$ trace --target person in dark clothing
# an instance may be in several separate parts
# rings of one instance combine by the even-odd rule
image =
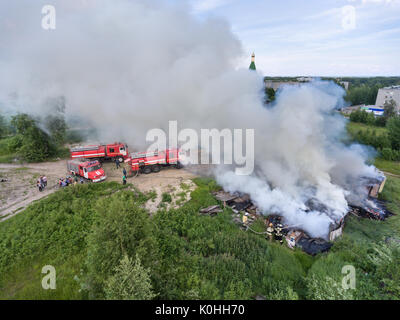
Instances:
[[[127,172],[125,168],[123,168],[123,175],[126,176],[127,176]]]
[[[281,223],[278,223],[276,227],[275,228],[275,240],[279,241],[279,242],[282,246],[283,242],[283,238],[282,229],[283,227]]]
[[[38,180],[38,184],[39,182],[41,186],[41,190],[40,191],[44,190],[45,184],[44,186],[43,176],[40,176]]]
[[[116,168],[119,169],[120,165],[120,163],[118,159],[119,158],[115,158],[115,160]]]
[[[273,224],[271,223],[269,223],[269,225],[266,231],[266,235],[268,236],[265,238],[271,241],[273,240],[274,231]]]

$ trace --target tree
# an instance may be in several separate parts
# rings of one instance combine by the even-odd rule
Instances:
[[[368,123],[370,124],[375,121],[374,115],[368,113],[364,110],[356,110],[350,114],[350,121],[355,122],[364,123]]]
[[[387,123],[387,126],[389,139],[391,143],[392,149],[396,150],[400,150],[400,116],[397,116],[390,118]]]
[[[57,145],[63,145],[65,141],[67,127],[64,116],[63,114],[58,114],[54,115],[50,115],[46,116],[45,121],[46,128],[48,129],[51,136],[54,141]]]
[[[384,105],[384,116],[386,120],[387,120],[392,117],[396,115],[396,103],[392,98],[390,101],[386,101]]]
[[[275,90],[272,88],[267,88],[266,87],[265,92],[267,96],[267,101],[270,101],[271,102],[275,100]]]
[[[350,102],[351,102],[352,105],[358,105],[362,104],[371,105],[375,103],[379,87],[378,85],[368,85],[362,84],[364,85],[356,86],[351,86],[346,95],[346,100]]]
[[[115,273],[106,281],[105,288],[105,293],[106,299],[115,300],[150,300],[157,296],[153,293],[150,278],[150,270],[142,266],[139,256],[136,254],[135,262],[126,255],[122,258],[118,266],[114,269]]]
[[[39,128],[35,120],[27,114],[19,114],[12,117],[11,124],[16,130],[15,141],[12,143],[18,153],[27,161],[34,162],[43,161],[48,158],[55,155],[56,149],[53,143],[52,143],[49,135]]]
[[[110,277],[110,273],[120,262],[124,255],[133,256],[137,254],[142,258],[141,262],[146,266],[153,265],[157,262],[155,240],[153,236],[153,226],[150,221],[148,213],[136,203],[131,200],[126,200],[124,194],[122,193],[117,197],[101,199],[96,207],[95,212],[97,221],[88,237],[88,254],[86,262],[88,273],[88,280],[91,293],[94,297],[101,297],[104,292],[104,281]]]
[[[60,97],[50,98],[46,101],[45,106],[47,109],[46,113],[48,114],[44,119],[44,124],[49,133],[54,141],[57,145],[61,145],[65,142],[66,136],[66,130],[68,129],[66,123],[65,119],[66,99],[62,96],[58,96]]]
[[[11,121],[11,125],[16,129],[17,134],[21,134],[23,135],[27,133],[27,130],[31,128],[36,126],[35,121],[34,119],[27,114],[23,113],[24,114],[19,114],[12,117]]]
[[[7,123],[4,117],[0,113],[0,138],[4,137],[7,133],[8,132],[8,128]]]

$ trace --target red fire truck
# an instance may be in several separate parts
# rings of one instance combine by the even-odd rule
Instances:
[[[71,160],[67,162],[67,167],[70,174],[83,177],[94,182],[98,182],[102,181],[106,179],[105,173],[98,160],[93,161],[81,160],[75,159],[77,160]]]
[[[128,146],[122,143],[117,142],[113,144],[101,145],[92,145],[75,147],[70,149],[70,153],[71,159],[82,158],[99,160],[99,161],[111,159],[113,160],[117,159],[121,164],[128,155]]]
[[[154,172],[159,172],[162,167],[169,166],[174,166],[179,169],[183,167],[180,160],[184,158],[184,153],[178,149],[166,149],[168,150],[149,152],[139,152],[133,153],[124,161],[129,163],[131,170],[131,175],[136,174],[140,172],[147,174]]]

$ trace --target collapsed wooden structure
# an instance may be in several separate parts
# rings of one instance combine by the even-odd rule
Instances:
[[[274,228],[279,224],[283,224],[282,232],[289,248],[293,249],[298,246],[305,252],[312,255],[328,251],[331,247],[333,242],[342,235],[347,215],[330,225],[328,239],[317,238],[313,238],[304,231],[295,226],[290,226],[284,223],[282,217],[275,215],[264,216],[255,204],[251,200],[250,196],[246,194],[230,193],[222,190],[213,193],[214,197],[221,202],[224,208],[229,207],[234,213],[233,221],[239,225],[245,230],[252,230],[249,226],[258,218],[263,217],[267,227],[271,222]],[[380,192],[382,192],[386,179],[369,179],[366,185],[368,197],[361,206],[357,206],[353,204],[349,204],[349,213],[365,218],[383,220],[388,216],[392,214],[386,207],[384,202],[377,199]],[[219,205],[214,205],[200,210],[201,214],[215,215],[222,211]]]

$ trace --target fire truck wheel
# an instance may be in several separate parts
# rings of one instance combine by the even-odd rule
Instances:
[[[152,167],[152,171],[156,173],[160,171],[161,169],[162,168],[158,165],[153,165]]]
[[[142,168],[142,172],[145,174],[150,174],[152,170],[151,169],[149,166],[146,166]]]
[[[118,162],[123,163],[124,162],[124,158],[122,157],[117,157]]]

